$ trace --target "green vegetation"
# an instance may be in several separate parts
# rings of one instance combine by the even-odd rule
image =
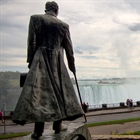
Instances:
[[[131,119],[117,120],[105,122],[101,122],[97,123],[85,124],[88,126],[86,127],[91,127],[105,125],[118,124],[122,124],[127,122],[140,121],[140,118],[133,118]]]
[[[3,79],[19,79],[20,73],[21,72],[16,71],[18,72],[7,71],[5,72],[0,72],[0,78]]]
[[[18,72],[0,72],[1,85],[0,86],[1,89],[4,88],[8,89],[6,88],[12,88],[19,87],[19,83],[20,73]]]
[[[21,91],[20,86],[20,72],[12,72],[8,71],[6,72],[0,72],[0,83],[1,81],[0,88],[0,108],[1,110],[3,108],[3,104],[6,103],[6,108],[9,112],[10,111],[14,110],[17,101],[21,92],[19,91]]]
[[[101,122],[97,123],[86,124],[88,128],[89,127],[92,127],[106,125],[118,124],[122,124],[128,122],[140,121],[140,118],[133,118],[131,119],[117,120],[105,122]],[[140,135],[140,130],[138,131],[133,132],[135,131],[133,131],[121,134],[122,135]],[[115,135],[116,135],[116,134],[115,133]]]
[[[0,139],[7,139],[12,138],[25,136],[30,134],[32,132],[24,132],[20,133],[16,133],[6,134],[0,135]]]
[[[134,131],[136,132],[132,131],[130,132],[129,132],[121,134],[122,135],[140,135],[140,131]]]
[[[19,87],[19,79],[9,79],[9,84],[13,87]]]

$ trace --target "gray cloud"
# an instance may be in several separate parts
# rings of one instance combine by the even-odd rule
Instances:
[[[138,0],[123,0],[126,4],[130,4],[129,5],[133,10],[134,8],[136,12],[140,14],[140,1]]]
[[[127,28],[130,30],[133,31],[140,31],[140,23],[135,23]]]
[[[75,50],[80,50],[80,52],[82,52],[83,53],[83,50],[85,52],[93,53],[94,51],[99,51],[100,49],[99,47],[96,47],[97,46],[81,45],[81,46],[76,46],[76,49]],[[82,51],[81,51],[82,50]]]
[[[21,54],[19,55],[20,54],[15,55],[17,54],[12,54],[6,55],[8,54],[2,54],[1,57],[3,59],[16,58],[26,58],[26,55]]]
[[[2,31],[3,30],[8,30],[12,29],[11,30],[15,29],[24,30],[28,28],[26,27],[25,26],[23,23],[18,24],[20,23],[16,21],[18,20],[14,20],[14,18],[3,18],[1,22]]]
[[[82,54],[84,53],[80,50],[76,49],[74,49],[74,52],[78,54]]]
[[[90,55],[85,55],[83,56],[82,57],[82,58],[87,59],[93,59],[91,60],[98,58],[96,56]]]

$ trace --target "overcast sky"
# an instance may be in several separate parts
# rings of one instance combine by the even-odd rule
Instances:
[[[58,18],[68,23],[70,27],[71,36],[73,44],[75,60],[76,62],[77,78],[87,78],[102,77],[106,78],[113,77],[140,77],[140,0],[56,0],[59,6],[59,14]],[[28,26],[29,22],[30,16],[34,14],[44,14],[44,6],[47,1],[45,0],[0,0],[0,66],[1,64],[0,71],[13,71],[26,72],[28,71],[27,67],[26,58]]]

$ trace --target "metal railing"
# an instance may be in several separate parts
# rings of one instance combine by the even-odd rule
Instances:
[[[123,107],[127,107],[127,104],[125,102],[121,102],[119,103],[105,104],[89,105],[88,108],[89,110],[93,110],[96,109],[96,110],[100,109],[104,109],[109,108],[107,109],[111,108],[115,108],[113,109],[121,107],[122,108]],[[136,101],[138,102],[133,102],[133,106],[140,106],[140,101]]]

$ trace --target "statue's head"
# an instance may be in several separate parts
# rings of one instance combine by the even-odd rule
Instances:
[[[45,5],[45,12],[53,11],[56,15],[57,17],[59,8],[57,3],[53,1],[51,2],[47,2]]]

